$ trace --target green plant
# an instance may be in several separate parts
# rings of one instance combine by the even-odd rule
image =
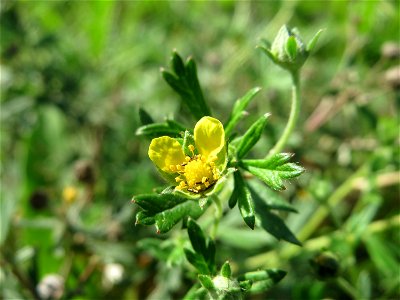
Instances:
[[[199,280],[186,295],[186,299],[209,297],[213,299],[240,299],[247,293],[263,292],[282,279],[286,273],[280,270],[269,270],[248,272],[238,278],[232,277],[230,265],[227,261],[218,272],[215,262],[216,246],[212,239],[206,238],[204,232],[194,220],[204,215],[203,225],[213,238],[225,210],[232,209],[237,205],[245,224],[252,230],[257,225],[276,238],[300,246],[300,242],[286,225],[283,219],[273,211],[296,212],[295,208],[273,197],[267,198],[260,194],[262,190],[253,177],[257,178],[273,191],[280,191],[285,189],[283,181],[295,178],[305,171],[296,163],[289,162],[293,155],[281,152],[295,127],[300,108],[300,70],[322,31],[319,31],[306,48],[296,31],[283,26],[272,44],[271,49],[259,46],[274,62],[288,71],[293,79],[292,107],[288,123],[281,137],[264,159],[246,159],[250,151],[261,137],[269,116],[268,112],[260,117],[242,134],[237,131],[236,126],[246,114],[245,109],[261,89],[256,87],[235,102],[229,118],[224,125],[216,118],[211,117],[212,113],[203,96],[197,76],[196,65],[193,59],[189,57],[185,63],[177,52],[173,52],[171,63],[172,71],[162,70],[163,78],[180,96],[187,109],[198,122],[193,130],[187,130],[186,126],[173,120],[167,120],[163,123],[154,123],[150,115],[141,108],[140,114],[143,125],[135,134],[152,138],[149,150],[149,156],[161,174],[170,184],[158,193],[137,195],[131,200],[142,209],[136,214],[136,224],[155,225],[158,233],[167,233],[180,221],[187,230],[193,250],[186,248],[184,252],[187,259],[197,270]],[[206,213],[211,205],[215,207],[215,213],[213,217]],[[233,181],[233,189],[229,186],[228,181]]]

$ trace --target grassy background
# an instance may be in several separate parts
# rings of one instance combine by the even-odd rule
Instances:
[[[219,119],[226,121],[234,100],[256,85],[264,88],[249,108],[250,115],[241,125],[243,130],[262,114],[270,111],[272,115],[262,139],[252,152],[255,157],[265,155],[283,130],[290,108],[290,78],[255,48],[261,37],[271,41],[282,24],[298,27],[307,42],[319,28],[325,29],[316,50],[302,70],[302,109],[298,127],[286,148],[308,170],[281,195],[299,208],[299,214],[288,217],[287,224],[304,243],[304,248],[296,248],[275,240],[262,231],[248,232],[235,212],[224,217],[217,239],[220,261],[232,260],[235,274],[263,267],[278,267],[288,271],[288,276],[270,292],[257,298],[304,299],[337,298],[386,299],[399,297],[399,147],[398,128],[399,85],[399,24],[398,1],[217,1],[213,2],[149,1],[28,1],[1,1],[1,234],[2,267],[0,277],[4,299],[27,297],[29,288],[36,285],[46,274],[57,273],[67,278],[65,296],[78,299],[120,298],[129,299],[157,298],[162,299],[182,297],[193,281],[181,256],[184,240],[178,227],[169,241],[167,236],[156,236],[153,228],[134,226],[135,209],[129,202],[133,194],[146,193],[163,183],[147,156],[148,140],[135,138],[135,130],[139,126],[138,109],[143,107],[157,122],[171,116],[192,128],[196,121],[190,118],[178,98],[162,79],[159,72],[160,66],[168,66],[171,50],[176,49],[184,58],[192,54],[198,65],[199,77],[206,99]],[[319,280],[309,263],[323,248],[333,252],[340,263],[340,275],[337,279]],[[116,262],[124,267],[123,280],[116,285],[104,283],[104,265]],[[65,187],[72,187],[77,193],[75,204],[66,203]],[[155,236],[159,242],[151,247],[141,239]],[[21,290],[21,276],[28,282]],[[237,243],[238,234],[247,242]]]

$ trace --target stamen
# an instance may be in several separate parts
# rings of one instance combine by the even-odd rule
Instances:
[[[176,172],[181,175],[175,177],[175,181],[180,184],[175,189],[182,190],[186,190],[195,193],[199,193],[207,189],[213,185],[220,177],[219,173],[215,166],[216,156],[210,157],[206,157],[200,154],[194,155],[195,149],[194,145],[189,145],[188,149],[192,152],[193,156],[185,156],[183,163],[175,166],[170,166],[171,171]]]
[[[188,147],[190,151],[194,154],[195,147],[194,146],[190,144]]]

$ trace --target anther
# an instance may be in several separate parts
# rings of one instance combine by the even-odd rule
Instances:
[[[172,172],[176,172],[177,170],[176,166],[174,165],[170,165],[169,167]]]
[[[191,152],[194,153],[194,151],[195,147],[193,145],[189,145],[188,147]]]

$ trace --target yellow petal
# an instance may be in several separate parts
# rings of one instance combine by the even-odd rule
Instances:
[[[194,136],[196,147],[200,154],[204,155],[207,159],[218,154],[225,145],[225,136],[224,129],[222,123],[218,120],[214,118],[206,116],[200,119],[197,123],[194,129]]]
[[[150,158],[157,167],[163,171],[169,173],[174,173],[169,166],[174,166],[182,164],[185,160],[185,155],[180,144],[177,140],[167,136],[157,138],[153,139],[149,147],[148,154]]]

